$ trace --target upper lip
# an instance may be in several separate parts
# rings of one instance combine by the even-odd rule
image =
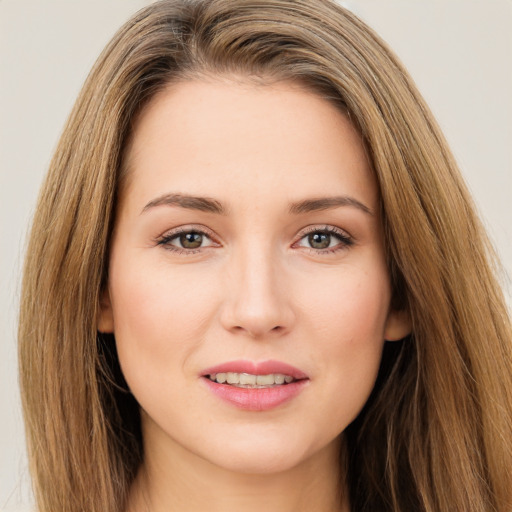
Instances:
[[[284,374],[292,377],[297,380],[308,378],[307,374],[295,367],[286,363],[274,360],[268,360],[260,362],[256,362],[245,360],[236,360],[227,362],[205,369],[202,373],[203,376],[214,374],[231,372],[236,373],[245,373],[255,375]]]

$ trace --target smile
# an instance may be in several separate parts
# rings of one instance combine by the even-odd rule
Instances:
[[[260,375],[246,373],[225,372],[210,374],[209,379],[220,384],[226,384],[243,388],[265,388],[280,385],[284,385],[292,383],[295,380],[293,376],[278,373],[274,374]]]
[[[278,361],[266,361],[258,363],[243,360],[224,363],[208,369],[201,373],[202,380],[213,395],[229,405],[247,411],[264,411],[276,408],[291,401],[297,397],[310,382],[309,377],[302,371],[288,364]]]

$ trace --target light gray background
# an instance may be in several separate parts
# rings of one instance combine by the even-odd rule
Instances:
[[[0,511],[28,511],[31,503],[24,449],[23,431],[17,386],[15,337],[20,268],[27,229],[39,187],[67,115],[88,71],[102,48],[121,24],[135,11],[152,2],[139,0],[0,0],[0,361]],[[512,276],[512,94],[512,0],[350,0],[342,2],[374,27],[395,50],[406,65],[432,108],[453,149],[508,273]],[[510,305],[511,301],[510,284],[502,276]]]

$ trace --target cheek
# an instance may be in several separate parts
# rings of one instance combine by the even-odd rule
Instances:
[[[351,267],[333,273],[323,284],[328,285],[328,292],[317,295],[316,301],[310,298],[304,306],[310,312],[308,329],[311,338],[317,341],[310,349],[309,356],[321,370],[319,377],[325,385],[318,387],[325,393],[318,401],[324,401],[334,424],[343,429],[356,417],[366,402],[374,386],[380,364],[384,342],[384,333],[389,303],[390,291],[385,268],[377,272],[367,272],[363,269]]]
[[[351,266],[342,267],[322,276],[317,276],[314,284],[319,293],[303,294],[302,309],[308,312],[307,316],[319,335],[319,339],[332,340],[333,348],[337,347],[341,349],[340,341],[355,348],[383,340],[385,325],[389,307],[390,295],[390,287],[385,267],[373,265],[367,266],[370,270],[362,266]]]
[[[211,302],[210,284],[207,276],[200,272],[173,268],[160,258],[143,257],[135,258],[114,259],[111,263],[110,290],[116,326],[116,330],[122,329],[129,325],[144,332],[167,327],[161,334],[180,328],[196,327],[202,320],[208,300]]]
[[[160,261],[156,264],[145,258],[131,259],[126,257],[115,259],[115,254],[111,264],[112,271],[110,275],[110,291],[114,317],[114,329],[120,362],[127,381],[138,377],[145,378],[149,375],[171,375],[173,369],[180,370],[187,364],[188,357],[203,340],[214,311],[215,298],[211,292],[214,283],[209,282],[207,277],[190,276],[181,269],[173,272],[165,262]]]

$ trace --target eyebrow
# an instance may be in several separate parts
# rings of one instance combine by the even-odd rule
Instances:
[[[356,208],[370,215],[375,215],[370,208],[361,202],[354,198],[349,196],[336,196],[334,197],[326,197],[309,199],[297,202],[291,204],[289,210],[290,214],[298,214],[331,209],[339,207],[345,207],[347,206]]]
[[[222,204],[218,201],[214,199],[205,197],[199,197],[176,193],[169,194],[165,194],[149,202],[143,209],[141,213],[143,213],[148,210],[155,207],[164,205],[169,206],[178,206],[183,208],[202,211],[210,213],[225,215],[226,211]]]
[[[225,207],[218,201],[214,199],[206,197],[200,197],[177,193],[170,193],[158,197],[146,204],[141,213],[143,213],[152,208],[160,206],[177,206],[182,208],[195,210],[222,215],[226,215],[227,211]],[[296,215],[310,212],[326,210],[341,207],[354,207],[369,215],[374,215],[371,209],[361,202],[354,198],[349,196],[334,196],[308,199],[296,202],[290,204],[288,213]]]

